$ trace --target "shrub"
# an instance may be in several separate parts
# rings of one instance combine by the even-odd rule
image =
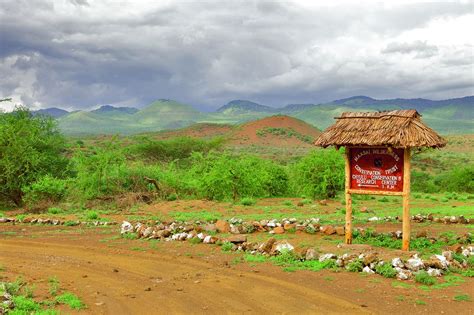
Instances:
[[[58,214],[62,212],[62,209],[54,207],[52,207],[48,209],[48,213],[51,214]]]
[[[55,301],[58,303],[64,304],[68,305],[71,309],[74,309],[79,310],[84,308],[85,306],[81,300],[74,294],[70,292],[65,292],[65,293],[61,295],[56,297]]]
[[[43,201],[44,200],[54,202],[58,202],[65,196],[66,192],[66,181],[62,179],[58,179],[53,177],[49,175],[45,175],[29,186],[22,189],[25,195],[24,200],[29,204],[33,204],[39,201]]]
[[[385,264],[377,265],[375,269],[376,272],[384,277],[389,278],[395,278],[397,274],[397,271],[388,263],[383,263]]]
[[[92,199],[106,195],[112,195],[123,191],[126,177],[122,176],[126,168],[124,156],[116,142],[110,142],[101,147],[94,148],[92,152],[77,151],[72,160],[74,169],[76,176],[74,187],[81,199]]]
[[[353,272],[361,272],[363,269],[363,264],[361,260],[360,259],[356,259],[350,262],[349,262],[346,268],[348,271]]]
[[[189,158],[193,152],[209,153],[212,150],[217,150],[221,148],[223,144],[223,138],[215,138],[211,140],[205,140],[188,137],[181,137],[165,140],[154,140],[147,137],[137,137],[134,139],[137,144],[131,147],[130,150],[132,153],[137,154],[147,159],[157,161],[172,161],[172,160]]]
[[[436,284],[437,281],[436,280],[434,277],[429,275],[425,270],[421,270],[415,274],[415,281],[422,284],[427,285],[432,285]]]
[[[331,198],[335,197],[337,193],[343,190],[344,186],[344,161],[341,153],[332,149],[314,150],[297,162],[290,166],[290,183],[291,189],[294,195],[303,195],[310,196],[314,199],[318,198]]]
[[[206,156],[199,153],[193,154],[191,162],[192,166],[187,176],[192,179],[193,184],[197,189],[199,196],[215,200],[231,199],[236,200],[241,197],[262,197],[277,196],[286,192],[287,180],[284,170],[274,162],[264,160],[255,156],[244,154],[238,157],[225,153],[220,153],[212,152]]]
[[[41,310],[41,306],[31,298],[26,297],[21,295],[19,296],[14,296],[13,298],[13,302],[15,306],[15,312],[27,314],[34,313]]]
[[[85,219],[91,220],[95,220],[99,219],[99,215],[97,211],[89,210],[91,211],[87,211],[85,217],[87,218]]]
[[[250,206],[255,204],[256,203],[254,199],[252,198],[245,197],[247,198],[242,198],[241,200],[241,204],[245,206]]]
[[[0,196],[6,200],[13,203],[18,206],[23,203],[24,192],[23,188],[31,185],[47,175],[59,178],[63,177],[68,161],[64,156],[65,148],[65,140],[59,131],[57,124],[54,120],[49,117],[39,115],[34,117],[27,108],[19,107],[10,113],[0,113]]]
[[[227,242],[227,241],[223,243],[221,247],[221,250],[224,251],[231,251],[233,247],[233,244],[231,242]]]

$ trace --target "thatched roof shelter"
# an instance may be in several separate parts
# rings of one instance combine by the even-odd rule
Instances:
[[[436,148],[446,146],[446,141],[433,130],[424,124],[420,119],[421,115],[415,110],[392,110],[394,111],[370,112],[344,112],[337,120],[335,124],[327,128],[315,141],[315,145],[325,147],[333,145],[337,147],[344,146],[386,146],[397,148],[429,147]]]

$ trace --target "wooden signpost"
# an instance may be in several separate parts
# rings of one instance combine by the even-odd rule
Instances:
[[[345,194],[346,206],[345,243],[352,244],[352,194],[363,194],[380,195],[403,196],[403,237],[402,250],[409,250],[410,234],[410,216],[409,205],[410,183],[410,149],[394,149],[390,147],[346,147],[345,158]]]
[[[336,118],[336,123],[325,130],[315,141],[315,145],[323,147],[333,146],[340,147],[345,147],[345,198],[346,202],[345,227],[345,243],[352,244],[352,194],[362,194],[400,196],[403,198],[403,206],[402,225],[403,235],[402,250],[409,250],[410,240],[410,212],[409,207],[410,185],[410,156],[411,148],[429,147],[434,148],[439,148],[446,145],[446,141],[421,121],[421,115],[415,110],[396,110],[381,112],[347,112]]]

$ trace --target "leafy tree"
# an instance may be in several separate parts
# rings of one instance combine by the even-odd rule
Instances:
[[[33,116],[27,108],[23,107],[17,107],[13,112],[7,113],[0,113],[0,197],[5,200],[12,202],[18,206],[22,204],[24,194],[23,189],[46,175],[50,175],[58,178],[62,177],[66,168],[68,162],[63,153],[65,152],[65,139],[59,131],[54,120],[48,117],[42,116]]]
[[[344,160],[341,153],[333,149],[327,149],[323,150],[315,150],[290,167],[290,179],[292,190],[295,194],[315,198],[333,198],[338,192],[343,190],[344,186]]]

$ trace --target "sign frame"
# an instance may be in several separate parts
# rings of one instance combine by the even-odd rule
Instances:
[[[345,244],[352,244],[352,194],[382,195],[397,196],[401,196],[403,208],[402,223],[403,240],[402,241],[402,250],[407,251],[409,250],[411,226],[410,225],[410,219],[411,221],[409,206],[410,184],[410,174],[411,170],[410,155],[410,148],[403,148],[403,189],[401,192],[397,191],[370,190],[356,189],[351,189],[351,149],[359,148],[373,149],[378,148],[392,150],[393,148],[386,146],[350,146],[345,148],[345,199],[346,203],[345,226]]]

